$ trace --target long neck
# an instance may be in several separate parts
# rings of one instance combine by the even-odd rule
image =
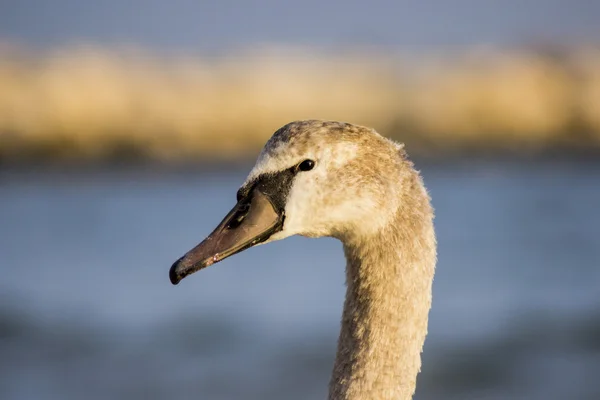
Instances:
[[[436,259],[435,240],[428,197],[421,185],[416,185],[417,193],[423,194],[410,197],[399,210],[395,221],[375,236],[368,239],[343,242],[347,263],[347,288],[337,354],[329,390],[329,400],[374,399],[411,399],[415,391],[417,375],[421,366],[421,353],[427,331],[428,314],[431,303],[431,289]]]

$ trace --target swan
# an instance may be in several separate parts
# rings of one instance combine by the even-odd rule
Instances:
[[[384,399],[411,399],[415,391],[417,378],[421,365],[421,354],[427,331],[428,315],[431,305],[433,276],[437,259],[432,207],[421,177],[407,156],[403,146],[380,135],[373,129],[348,123],[332,121],[307,120],[292,122],[277,130],[265,145],[248,177],[237,193],[237,204],[209,236],[173,264],[169,272],[171,283],[177,284],[188,275],[253,246],[297,235],[312,237],[332,236],[342,242],[346,260],[346,293],[336,356],[329,387],[329,400]]]

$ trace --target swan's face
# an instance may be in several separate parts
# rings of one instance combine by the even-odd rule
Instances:
[[[279,195],[284,206],[285,218],[282,229],[271,236],[269,240],[276,240],[297,234],[312,237],[330,236],[341,237],[350,232],[367,233],[380,228],[388,217],[386,210],[396,211],[397,205],[393,204],[396,198],[390,191],[397,186],[398,180],[390,179],[394,174],[394,168],[390,168],[389,158],[398,156],[394,148],[390,154],[389,142],[370,129],[334,122],[309,121],[292,125],[277,132],[264,148],[248,178],[240,190],[244,192],[260,181],[290,181],[289,185],[279,184]]]
[[[289,124],[278,130],[266,144],[249,176],[239,190],[237,195],[238,203],[209,237],[179,260],[171,267],[171,281],[176,283],[189,274],[257,244],[281,239],[297,234],[311,237],[332,236],[342,239],[349,235],[367,235],[381,229],[397,210],[398,171],[401,165],[398,155],[398,147],[372,130],[344,123],[319,121],[302,121]]]

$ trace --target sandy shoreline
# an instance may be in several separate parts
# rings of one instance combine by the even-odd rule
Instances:
[[[600,48],[590,47],[554,51],[473,49],[454,54],[433,54],[411,58],[368,51],[332,55],[306,49],[264,49],[253,52],[242,52],[219,58],[204,58],[197,56],[174,56],[168,60],[137,49],[110,49],[81,45],[36,54],[13,47],[0,47],[0,158],[4,163],[53,160],[75,160],[97,162],[126,159],[156,160],[163,162],[181,162],[186,160],[227,161],[252,158],[276,128],[292,120],[310,118],[342,120],[375,127],[382,134],[404,142],[417,154],[439,156],[463,153],[543,153],[548,151],[597,150],[600,146]]]

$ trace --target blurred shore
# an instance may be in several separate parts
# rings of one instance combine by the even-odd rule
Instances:
[[[501,152],[535,154],[550,150],[562,152],[582,150],[596,152],[600,149],[600,47],[496,49],[464,49],[453,52],[412,55],[390,54],[372,49],[342,52],[334,55],[307,48],[260,48],[217,57],[176,55],[164,57],[135,48],[112,49],[81,45],[39,52],[8,45],[0,45],[0,162],[7,164],[40,163],[59,161],[106,162],[127,159],[168,162],[229,161],[254,158],[264,143],[275,130],[289,121],[310,118],[342,120],[375,127],[380,133],[406,143],[414,154],[442,156],[469,152]]]

